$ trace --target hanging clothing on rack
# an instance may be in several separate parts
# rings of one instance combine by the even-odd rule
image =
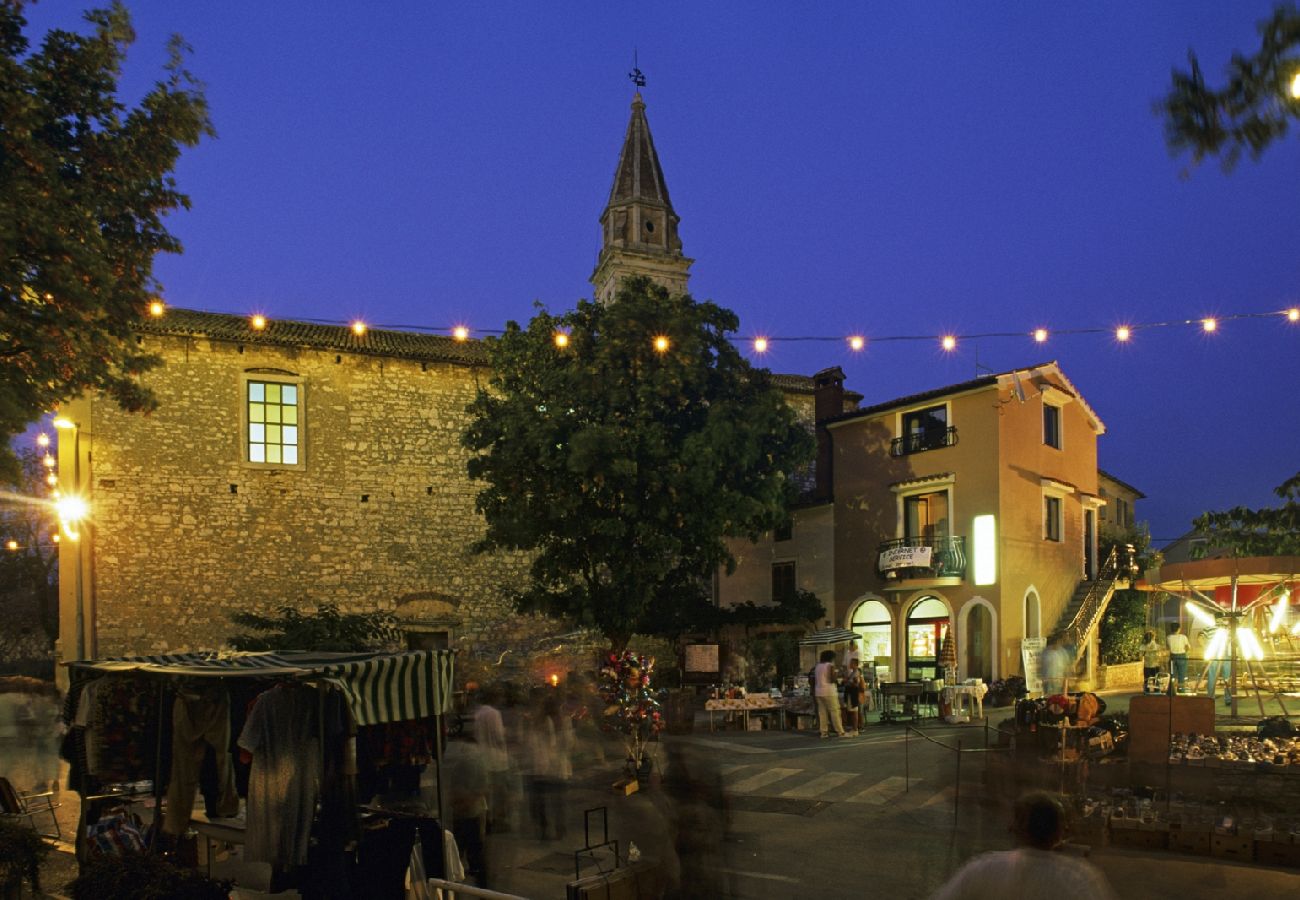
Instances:
[[[252,754],[246,813],[245,860],[265,862],[282,868],[307,863],[309,839],[321,774],[321,753],[318,735],[318,697],[315,689],[294,684],[281,684],[262,693],[250,713],[237,744]]]
[[[188,826],[205,754],[209,746],[215,754],[217,813],[220,817],[233,817],[238,813],[239,803],[229,745],[230,737],[230,698],[225,688],[208,686],[198,691],[179,691],[173,705],[173,747],[171,777],[168,792],[164,832],[173,835],[182,835]]]

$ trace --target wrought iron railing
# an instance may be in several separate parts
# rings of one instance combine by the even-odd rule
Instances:
[[[877,552],[877,574],[883,578],[964,578],[967,566],[965,537],[928,538],[915,537],[889,540],[879,544]],[[930,564],[926,566],[913,566],[905,565],[886,569],[881,567],[881,555],[888,551],[903,547],[914,548],[931,548]]]
[[[1069,647],[1082,648],[1085,640],[1098,622],[1105,608],[1106,603],[1113,592],[1121,572],[1121,549],[1117,544],[1111,551],[1095,577],[1089,584],[1086,592],[1073,617],[1057,630]],[[1128,555],[1124,553],[1123,561],[1128,564]]]
[[[896,457],[957,445],[958,440],[957,427],[951,426],[946,428],[932,428],[910,433],[891,442],[891,456]]]

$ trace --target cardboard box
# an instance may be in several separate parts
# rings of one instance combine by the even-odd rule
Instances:
[[[1257,841],[1255,843],[1255,859],[1257,863],[1264,865],[1300,868],[1300,845],[1287,841],[1270,840],[1264,841]]]
[[[1211,835],[1210,853],[1212,857],[1245,862],[1253,861],[1255,843],[1252,836],[1236,834],[1215,834]]]
[[[1163,849],[1167,847],[1169,835],[1168,831],[1139,830],[1135,828],[1116,827],[1112,825],[1109,842],[1111,846],[1138,849]]]
[[[1174,852],[1196,855],[1206,856],[1210,855],[1211,834],[1207,831],[1187,831],[1179,829],[1169,831],[1169,849]]]

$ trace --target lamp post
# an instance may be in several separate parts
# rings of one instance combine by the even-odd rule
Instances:
[[[84,596],[84,571],[83,560],[84,548],[81,543],[81,523],[87,518],[88,508],[82,493],[80,438],[82,433],[79,424],[63,415],[53,419],[53,425],[62,433],[70,432],[73,438],[73,460],[71,486],[64,482],[62,493],[56,505],[62,533],[68,540],[71,551],[75,553],[74,597],[75,659],[82,660],[87,658],[87,641]]]

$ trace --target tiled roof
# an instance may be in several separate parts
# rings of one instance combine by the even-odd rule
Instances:
[[[784,392],[810,395],[815,393],[814,377],[794,374],[771,373],[770,377],[773,385]],[[856,392],[844,390],[844,398],[849,401],[857,402],[862,399],[862,395]]]
[[[193,337],[244,344],[329,350],[365,355],[470,365],[487,365],[487,352],[478,340],[457,341],[453,337],[415,332],[370,329],[358,337],[349,327],[268,318],[265,329],[253,330],[249,317],[168,307],[161,317],[146,317],[136,326],[142,334]]]
[[[912,405],[920,402],[995,384],[998,379],[998,375],[989,375],[968,381],[898,398],[863,408],[832,418],[828,422],[838,422],[868,416],[899,407]]]
[[[1135,494],[1137,499],[1145,499],[1146,495],[1141,491],[1135,487],[1121,479],[1106,471],[1099,468],[1098,473],[1103,476]]]

